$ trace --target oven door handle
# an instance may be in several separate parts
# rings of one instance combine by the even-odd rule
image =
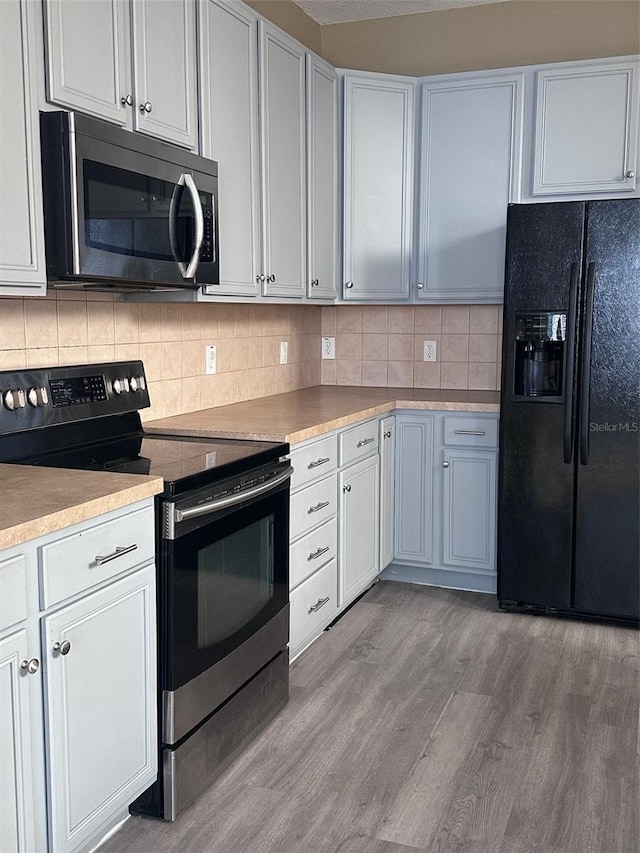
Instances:
[[[176,524],[184,520],[201,516],[242,503],[249,499],[262,495],[270,491],[290,478],[294,469],[289,465],[282,473],[267,482],[236,494],[184,509],[174,508],[174,519]]]

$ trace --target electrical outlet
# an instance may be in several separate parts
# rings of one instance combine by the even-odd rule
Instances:
[[[335,337],[322,337],[322,346],[321,355],[322,359],[335,359]]]
[[[436,362],[437,360],[436,341],[429,341],[425,340],[424,345],[423,360],[426,362]]]
[[[288,362],[288,341],[280,341],[280,364],[285,366]]]
[[[205,374],[215,374],[217,367],[216,345],[207,345],[205,348]]]

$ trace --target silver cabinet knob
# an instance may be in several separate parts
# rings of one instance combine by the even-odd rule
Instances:
[[[145,101],[144,103],[140,105],[140,111],[143,113],[151,113],[152,109],[153,109],[152,105],[150,101]]]
[[[417,289],[421,290],[424,289],[424,284],[420,282],[418,282],[416,286],[417,288]]]
[[[275,274],[270,274],[272,275],[268,275],[266,280],[269,282],[273,283],[276,281],[276,277]]]
[[[383,435],[385,439],[387,439],[391,437],[391,430],[386,430],[388,431],[384,431]]]
[[[58,652],[65,657],[69,652],[71,648],[71,644],[69,640],[65,640],[61,642],[55,642],[53,645],[53,652]]]
[[[628,170],[626,173],[626,177],[629,178],[634,178],[635,176],[635,171],[631,170]]]
[[[314,279],[312,280],[311,281],[311,286],[314,287],[318,287],[319,285],[319,279]]]
[[[266,276],[264,274],[260,274],[256,276],[256,282],[259,283],[263,282],[266,280]]]
[[[346,286],[347,289],[352,289],[354,285],[354,282],[352,281],[348,281],[345,286]]]
[[[442,467],[444,468],[448,468],[449,466],[449,462],[445,460],[445,461],[442,462]]]
[[[123,106],[127,105],[128,106],[132,106],[133,104],[133,98],[132,96],[129,92],[126,96],[122,96],[120,100],[120,101]]]
[[[21,669],[31,674],[34,674],[38,672],[40,665],[40,661],[36,658],[29,660],[25,659],[20,663]]]
[[[343,492],[346,493],[351,492],[351,488],[352,488],[350,484],[347,484],[343,486]]]

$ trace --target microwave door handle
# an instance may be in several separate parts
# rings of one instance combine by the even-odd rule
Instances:
[[[179,209],[179,200],[183,188],[185,184],[185,175],[182,173],[173,191],[170,203],[168,221],[170,245],[173,256],[180,270],[181,274],[185,277],[186,265],[179,259],[178,252],[177,226]]]
[[[182,177],[192,199],[194,209],[195,223],[195,237],[193,253],[189,264],[184,271],[181,266],[181,271],[184,278],[194,278],[199,264],[202,245],[204,237],[204,215],[201,200],[196,186],[192,176],[186,172]]]

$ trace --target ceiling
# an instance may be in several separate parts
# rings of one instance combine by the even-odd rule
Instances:
[[[293,0],[301,9],[321,25],[352,21],[396,16],[499,2],[506,2],[506,0]]]

